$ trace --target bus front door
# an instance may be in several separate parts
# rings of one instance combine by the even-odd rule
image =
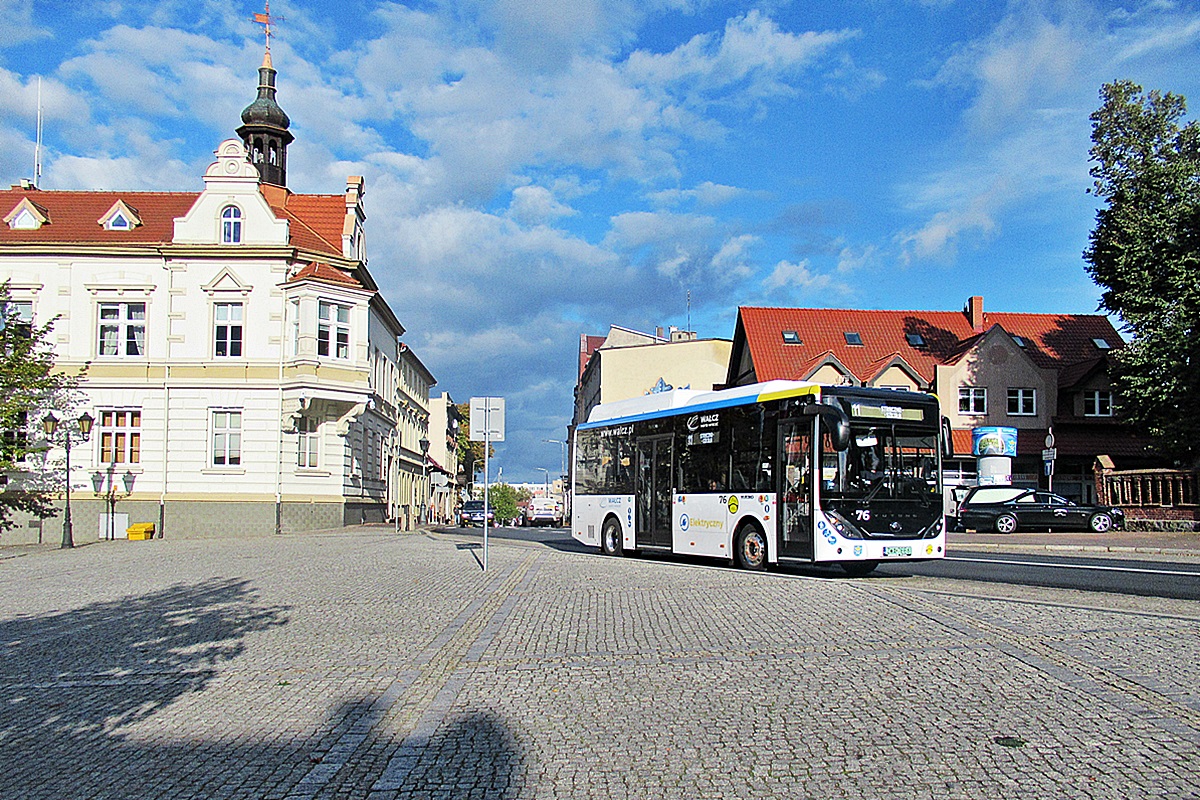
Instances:
[[[636,442],[638,459],[636,496],[637,500],[636,545],[640,547],[672,547],[671,521],[673,493],[672,475],[673,457],[673,440],[671,435],[640,439]]]
[[[811,418],[781,421],[778,428],[779,445],[779,500],[778,504],[780,532],[778,548],[780,557],[812,559],[814,552],[812,522],[812,434],[813,422]]]

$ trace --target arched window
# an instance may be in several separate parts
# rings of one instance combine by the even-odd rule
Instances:
[[[223,210],[221,215],[222,225],[222,243],[231,244],[236,244],[241,242],[242,236],[242,215],[240,209],[235,206],[226,206]]]

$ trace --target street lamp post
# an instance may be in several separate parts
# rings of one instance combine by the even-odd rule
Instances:
[[[422,437],[419,444],[422,454],[422,500],[419,517],[419,522],[428,522],[425,518],[429,499],[431,494],[427,481],[428,452],[430,447],[430,442],[427,437]]]
[[[72,515],[71,514],[70,493],[71,468],[70,464],[71,440],[71,427],[67,425],[64,429],[65,465],[65,477],[63,537],[61,548],[74,548]],[[87,440],[90,435],[94,419],[85,411],[77,420],[78,428],[83,440]],[[47,438],[52,437],[57,428],[59,421],[51,411],[43,418],[43,428]]]
[[[107,540],[115,540],[115,507],[118,499],[122,499],[131,495],[136,476],[132,471],[127,470],[121,477],[124,488],[124,494],[119,497],[116,484],[115,463],[111,463],[106,472],[96,471],[92,477],[94,491],[97,496],[104,496],[109,507],[107,525]],[[107,492],[103,490],[107,479]]]

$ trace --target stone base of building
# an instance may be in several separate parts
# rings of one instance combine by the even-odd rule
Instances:
[[[111,538],[125,539],[128,527],[137,523],[152,523],[155,527],[154,538],[231,538],[335,530],[348,526],[388,521],[387,506],[382,503],[360,502],[331,503],[291,502],[276,503],[259,501],[241,502],[217,501],[168,501],[163,505],[150,501],[121,501],[116,504],[115,513],[110,520],[108,506],[102,501],[72,499],[72,538],[78,544]],[[61,544],[63,536],[63,512],[60,505],[57,516],[41,520],[20,515],[13,516],[14,528],[0,534],[0,546],[48,544]]]

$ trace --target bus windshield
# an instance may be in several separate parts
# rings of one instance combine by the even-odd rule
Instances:
[[[937,492],[938,448],[936,433],[931,431],[913,432],[899,426],[882,424],[869,426],[853,426],[848,450],[835,452],[826,435],[822,455],[822,492],[825,497],[862,500],[916,498],[928,500],[930,495]]]

